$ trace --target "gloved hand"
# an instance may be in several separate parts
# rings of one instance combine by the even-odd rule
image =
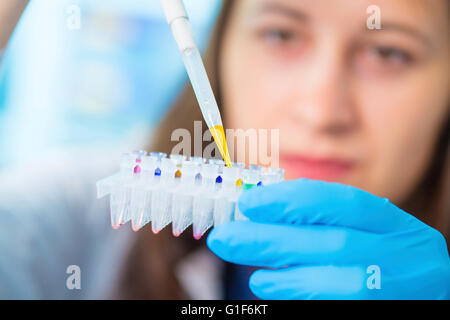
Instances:
[[[220,258],[233,263],[272,269],[260,269],[252,274],[249,285],[254,294],[263,299],[450,299],[450,262],[445,239],[440,233],[392,204],[386,199],[380,198],[358,189],[340,184],[301,179],[245,191],[241,196],[238,204],[241,211],[251,221],[236,221],[221,225],[212,230],[207,240],[208,247]]]

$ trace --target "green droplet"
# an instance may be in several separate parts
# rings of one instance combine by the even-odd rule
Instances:
[[[248,190],[257,186],[257,184],[251,184],[243,183],[243,188],[244,192],[246,190]]]

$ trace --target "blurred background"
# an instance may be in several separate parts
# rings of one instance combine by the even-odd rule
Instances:
[[[0,169],[23,163],[55,151],[77,148],[109,149],[117,155],[145,145],[152,130],[157,124],[179,92],[187,78],[178,49],[167,24],[158,0],[32,0],[27,8],[18,25],[6,51],[0,69]],[[220,0],[184,0],[191,19],[198,44],[204,49],[220,6]]]

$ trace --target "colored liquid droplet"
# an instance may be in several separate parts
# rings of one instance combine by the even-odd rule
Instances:
[[[177,231],[173,230],[173,232],[172,232],[174,237],[178,237],[181,235],[181,231],[180,233],[177,229]]]
[[[202,238],[202,234],[194,234],[194,239],[196,240],[200,240]]]
[[[257,186],[257,184],[250,184],[244,183],[243,185],[243,189],[244,191],[247,190],[251,189]]]
[[[155,171],[155,176],[161,176],[161,169],[157,168]]]
[[[229,153],[228,147],[226,141],[224,130],[223,126],[218,125],[209,129],[214,139],[223,158],[227,167],[231,168],[232,167],[231,163],[231,159]]]
[[[236,186],[239,187],[241,187],[243,182],[242,179],[238,179],[236,182]]]
[[[223,180],[221,176],[218,176],[216,179],[216,183],[220,183],[219,184],[223,182]]]
[[[182,176],[182,174],[180,170],[177,170],[175,174],[175,178],[181,178]]]
[[[140,174],[141,172],[141,167],[138,165],[137,164],[134,168],[134,174]]]
[[[262,186],[262,182],[258,182],[257,186],[260,187],[258,186]]]

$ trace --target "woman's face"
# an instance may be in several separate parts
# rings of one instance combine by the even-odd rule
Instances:
[[[446,0],[343,0],[335,1],[325,0],[303,1],[281,0],[237,0],[225,32],[221,55],[220,71],[227,127],[238,129],[279,129],[279,165],[286,170],[286,178],[291,179],[302,177],[340,182],[361,188],[380,196],[388,197],[395,202],[404,200],[421,179],[430,162],[438,136],[449,114],[450,96],[450,58],[448,5]],[[366,9],[375,3],[381,10],[381,30],[368,30],[366,22],[371,16]]]

